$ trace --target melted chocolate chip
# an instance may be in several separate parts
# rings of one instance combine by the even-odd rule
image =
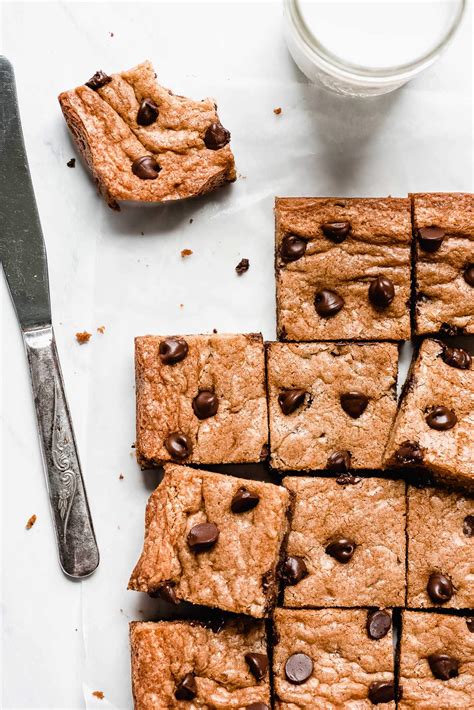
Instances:
[[[197,687],[193,673],[187,673],[179,683],[176,687],[175,692],[175,698],[179,700],[183,700],[188,701],[193,700],[197,695]]]
[[[371,683],[368,693],[368,697],[373,704],[387,703],[395,699],[395,689],[393,681],[377,681]]]
[[[474,515],[468,515],[464,518],[463,525],[463,533],[468,537],[474,537]]]
[[[257,681],[263,680],[268,671],[268,657],[266,654],[258,653],[246,653],[245,656],[245,660],[248,666],[250,671]]]
[[[292,556],[288,555],[285,560],[282,569],[281,575],[283,580],[286,585],[292,586],[298,583],[308,575],[308,570],[305,562],[303,558],[298,556]]]
[[[392,303],[395,294],[394,283],[387,277],[380,275],[370,283],[368,294],[371,303],[378,308],[385,308]]]
[[[156,590],[156,595],[169,603],[177,605],[179,602],[177,595],[176,596],[175,586],[173,582],[167,582],[162,585]]]
[[[190,530],[187,536],[187,545],[195,552],[201,552],[209,549],[215,545],[219,536],[219,528],[213,523],[201,523],[193,526]]]
[[[313,671],[313,662],[310,657],[303,653],[297,653],[290,656],[285,663],[285,675],[288,681],[297,685],[304,683],[311,675]]]
[[[219,401],[215,393],[207,390],[204,390],[199,392],[192,402],[192,406],[194,413],[198,419],[203,420],[215,416],[218,410]]]
[[[278,395],[278,402],[282,411],[286,416],[292,413],[304,403],[306,392],[302,389],[293,389],[291,390],[286,390],[282,392]]]
[[[284,237],[280,248],[280,257],[285,262],[292,262],[297,260],[304,256],[307,246],[307,241],[293,234],[289,234]]]
[[[321,225],[321,229],[325,237],[338,244],[344,241],[351,231],[351,224],[346,221],[341,222],[336,222],[326,223]]]
[[[466,618],[466,623],[468,630],[472,633],[474,633],[474,617],[468,617],[470,618]]]
[[[188,346],[185,340],[174,338],[168,338],[160,342],[159,347],[159,355],[162,363],[168,365],[173,365],[183,360],[188,355]]]
[[[358,483],[362,480],[360,477],[357,477],[349,473],[344,473],[337,477],[336,479],[336,483],[340,485],[354,485]]]
[[[468,263],[465,267],[463,271],[463,277],[465,281],[469,286],[474,287],[474,263]]]
[[[316,293],[314,303],[316,311],[321,317],[328,318],[335,316],[343,307],[345,303],[343,297],[333,291],[326,289],[324,289]]]
[[[236,274],[241,275],[247,271],[248,271],[250,264],[249,265],[249,260],[247,258],[243,258],[237,265],[235,268]]]
[[[451,599],[454,593],[454,589],[450,579],[441,573],[435,572],[430,575],[427,586],[427,592],[432,601],[437,604],[441,604],[445,603]]]
[[[136,120],[138,125],[144,126],[148,126],[155,122],[159,114],[159,110],[155,103],[149,98],[144,98],[141,103],[138,111]]]
[[[188,437],[183,432],[171,432],[165,440],[164,445],[171,457],[176,460],[183,460],[192,454],[192,445]]]
[[[334,452],[328,457],[327,464],[327,469],[333,472],[338,473],[348,473],[351,463],[351,453],[346,450],[339,450]]]
[[[155,158],[151,156],[146,155],[136,159],[132,164],[132,173],[142,180],[151,180],[157,178],[161,168]]]
[[[426,422],[430,428],[440,431],[445,431],[454,427],[458,420],[456,414],[450,409],[444,406],[439,405],[432,408],[426,417]]]
[[[470,369],[472,360],[471,355],[462,348],[445,346],[441,357],[447,365],[460,369]]]
[[[439,249],[445,236],[445,231],[435,226],[430,226],[418,229],[417,233],[419,244],[422,250],[433,253]]]
[[[354,553],[356,547],[356,543],[350,539],[340,538],[331,541],[325,549],[325,552],[342,564],[348,563],[351,559]]]
[[[269,706],[265,703],[260,702],[256,702],[246,706],[245,710],[270,710]]]
[[[460,336],[465,334],[465,328],[456,326],[448,323],[444,322],[440,325],[439,331],[441,335],[451,337]]]
[[[95,91],[96,91],[112,81],[111,77],[101,70],[98,70],[85,84],[86,86]]]
[[[435,678],[442,680],[447,680],[459,676],[459,662],[454,658],[446,654],[431,654],[427,659],[432,673]]]
[[[231,136],[230,132],[222,126],[221,122],[214,122],[207,129],[204,136],[204,142],[206,147],[211,150],[219,150],[229,143]]]
[[[355,391],[342,393],[340,396],[340,401],[342,409],[352,418],[356,418],[360,417],[367,407],[369,400],[365,394]]]
[[[246,512],[254,508],[258,505],[260,498],[256,493],[253,493],[244,487],[240,487],[232,499],[231,507],[232,513],[239,513]]]
[[[398,464],[407,465],[420,465],[423,461],[423,454],[418,443],[406,440],[401,444],[395,454],[395,459]]]
[[[370,610],[367,615],[366,628],[369,639],[378,640],[386,636],[391,628],[392,621],[391,616],[386,610]]]

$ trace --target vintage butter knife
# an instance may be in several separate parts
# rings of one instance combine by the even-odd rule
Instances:
[[[5,58],[0,57],[0,257],[24,340],[31,378],[45,474],[61,566],[65,574],[72,578],[82,578],[91,574],[98,566],[99,555],[82,475],[71,419],[64,388],[52,325],[46,252],[24,145],[12,66]]]

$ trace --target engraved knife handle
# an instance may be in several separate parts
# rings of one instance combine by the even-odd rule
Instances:
[[[99,555],[80,465],[68,404],[66,398],[54,334],[52,326],[23,331],[23,335],[30,371],[47,488],[57,542],[60,564],[65,574],[72,578],[84,578],[91,574],[99,565]]]

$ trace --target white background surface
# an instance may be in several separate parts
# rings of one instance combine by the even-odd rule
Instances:
[[[29,382],[21,340],[3,278],[0,282],[2,329],[3,468],[2,477],[2,708],[131,708],[127,628],[129,619],[146,617],[154,602],[126,589],[129,574],[142,546],[144,504],[157,479],[140,472],[129,450],[134,434],[133,336],[146,333],[262,330],[266,339],[274,338],[273,195],[406,195],[408,191],[472,190],[472,21],[469,15],[453,45],[435,67],[397,93],[376,99],[356,101],[332,95],[309,85],[290,60],[282,41],[280,3],[221,3],[4,3],[1,29],[2,51],[15,66],[26,144],[49,256],[53,313],[57,339],[102,558],[97,574],[79,585],[66,580],[59,571],[43,480]],[[223,123],[233,132],[233,145],[241,180],[215,195],[185,204],[114,213],[100,200],[80,161],[73,171],[65,163],[75,155],[56,100],[58,92],[84,82],[99,67],[111,73],[131,66],[146,58],[153,60],[160,81],[180,94],[216,97]],[[239,279],[233,269],[242,256],[250,258],[250,271]],[[88,345],[78,346],[73,334],[85,328],[94,334]],[[33,512],[38,518],[33,530],[25,531],[25,522]],[[186,261],[179,254],[183,247],[194,250]],[[92,698],[93,689],[106,693],[103,701]],[[107,326],[104,336],[95,332],[99,325]],[[284,110],[279,117],[272,113],[277,105]]]

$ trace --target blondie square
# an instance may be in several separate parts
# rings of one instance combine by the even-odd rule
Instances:
[[[347,708],[361,709],[375,706],[385,709],[395,708],[394,663],[390,612],[383,611],[327,609],[317,610],[298,610],[276,609],[275,614],[276,640],[273,659],[276,708],[280,710],[328,710]]]
[[[144,545],[142,554],[132,574],[129,584],[130,589],[161,595],[176,602],[181,599],[194,603],[258,617],[267,615],[275,603],[277,591],[277,571],[282,543],[288,530],[289,494],[283,487],[169,464],[165,466],[164,478],[149,500],[146,512]]]
[[[402,626],[400,664],[400,681],[402,696],[398,706],[402,710],[466,710],[474,708],[474,618],[434,613],[403,611]]]
[[[474,333],[474,195],[458,193],[450,194],[434,193],[412,195],[413,208],[414,236],[416,246],[415,271],[416,302],[415,309],[415,326],[417,334],[435,333],[440,332],[446,335],[469,334]]]
[[[451,484],[459,484],[469,488],[474,488],[474,373],[471,356],[464,349],[451,347],[434,340],[427,339],[422,343],[417,356],[415,355],[389,439],[384,457],[384,466],[403,468],[410,466],[425,467],[441,480]]]
[[[290,607],[346,607],[369,606],[401,606],[405,600],[405,565],[406,553],[405,530],[406,515],[405,482],[385,479],[366,478],[342,485],[332,478],[314,478],[286,477],[283,482],[294,498],[294,508],[282,576],[286,584],[284,592],[284,605]]]
[[[165,336],[145,336],[135,338],[135,353],[137,413],[137,434],[136,445],[138,462],[144,467],[155,466],[170,461],[201,464],[258,462],[267,455],[268,434],[263,337],[259,334],[214,335]]]
[[[408,490],[408,581],[407,606],[414,608],[439,606],[459,608],[474,608],[474,499],[456,492],[431,488],[418,489],[410,486]]]
[[[398,362],[398,345],[387,343],[355,344],[315,343],[269,343],[267,347],[267,382],[269,409],[271,464],[273,468],[283,470],[329,469],[333,472],[345,472],[348,468],[361,469],[380,469],[389,431],[396,411],[396,386]]]
[[[305,341],[312,340],[399,340],[410,338],[410,273],[411,227],[410,203],[408,199],[277,198],[275,203],[276,223],[276,246],[277,318],[279,338],[283,340]]]
[[[219,630],[215,631],[197,623],[181,621],[167,622],[131,622],[130,630],[132,686],[135,710],[177,710],[187,708],[210,708],[232,710],[270,710],[270,693],[268,675],[268,661],[264,623],[245,619],[229,621]]]
[[[212,99],[197,101],[176,95],[156,83],[156,75],[150,62],[145,62],[129,70],[109,76],[100,70],[86,84],[60,94],[59,100],[64,116],[73,138],[104,198],[112,208],[117,208],[120,201],[160,202],[181,199],[204,194],[236,178],[234,159],[229,145],[230,133],[220,124],[216,105]]]

